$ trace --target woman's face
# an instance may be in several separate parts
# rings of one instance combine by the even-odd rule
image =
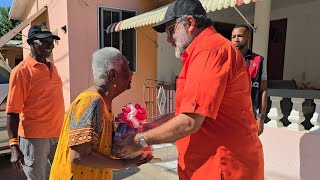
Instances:
[[[132,72],[129,67],[129,63],[127,59],[124,56],[123,58],[123,62],[121,64],[118,79],[116,85],[119,86],[118,89],[122,92],[126,90],[131,88],[131,82],[133,73]]]

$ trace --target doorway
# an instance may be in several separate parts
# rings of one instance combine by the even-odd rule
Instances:
[[[285,55],[286,36],[287,28],[287,19],[280,19],[278,20],[274,20],[270,22],[269,38],[268,53],[267,66],[268,80],[283,80],[284,59]]]

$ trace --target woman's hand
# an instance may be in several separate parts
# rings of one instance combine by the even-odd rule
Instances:
[[[113,146],[112,152],[115,157],[122,158],[129,156],[129,155],[139,151],[143,148],[142,147],[139,142],[139,140],[136,140],[135,142],[136,136],[137,134],[133,132],[129,132],[129,133],[124,134],[118,139],[114,141]]]

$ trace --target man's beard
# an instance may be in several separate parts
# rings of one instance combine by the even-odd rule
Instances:
[[[186,29],[182,29],[184,30],[181,30],[180,39],[175,41],[175,56],[180,59],[182,54],[191,43],[194,39],[195,37],[192,36],[187,34],[186,31]]]

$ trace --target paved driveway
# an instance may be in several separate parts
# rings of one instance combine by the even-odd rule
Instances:
[[[176,169],[167,169],[158,164],[154,164],[150,163],[135,168],[131,168],[114,171],[114,180],[126,179],[127,180],[143,180],[147,179],[152,180],[177,180],[178,178],[177,174]],[[26,180],[26,178],[23,172],[17,171],[11,164],[8,157],[1,155],[0,158],[0,179],[17,180]]]

